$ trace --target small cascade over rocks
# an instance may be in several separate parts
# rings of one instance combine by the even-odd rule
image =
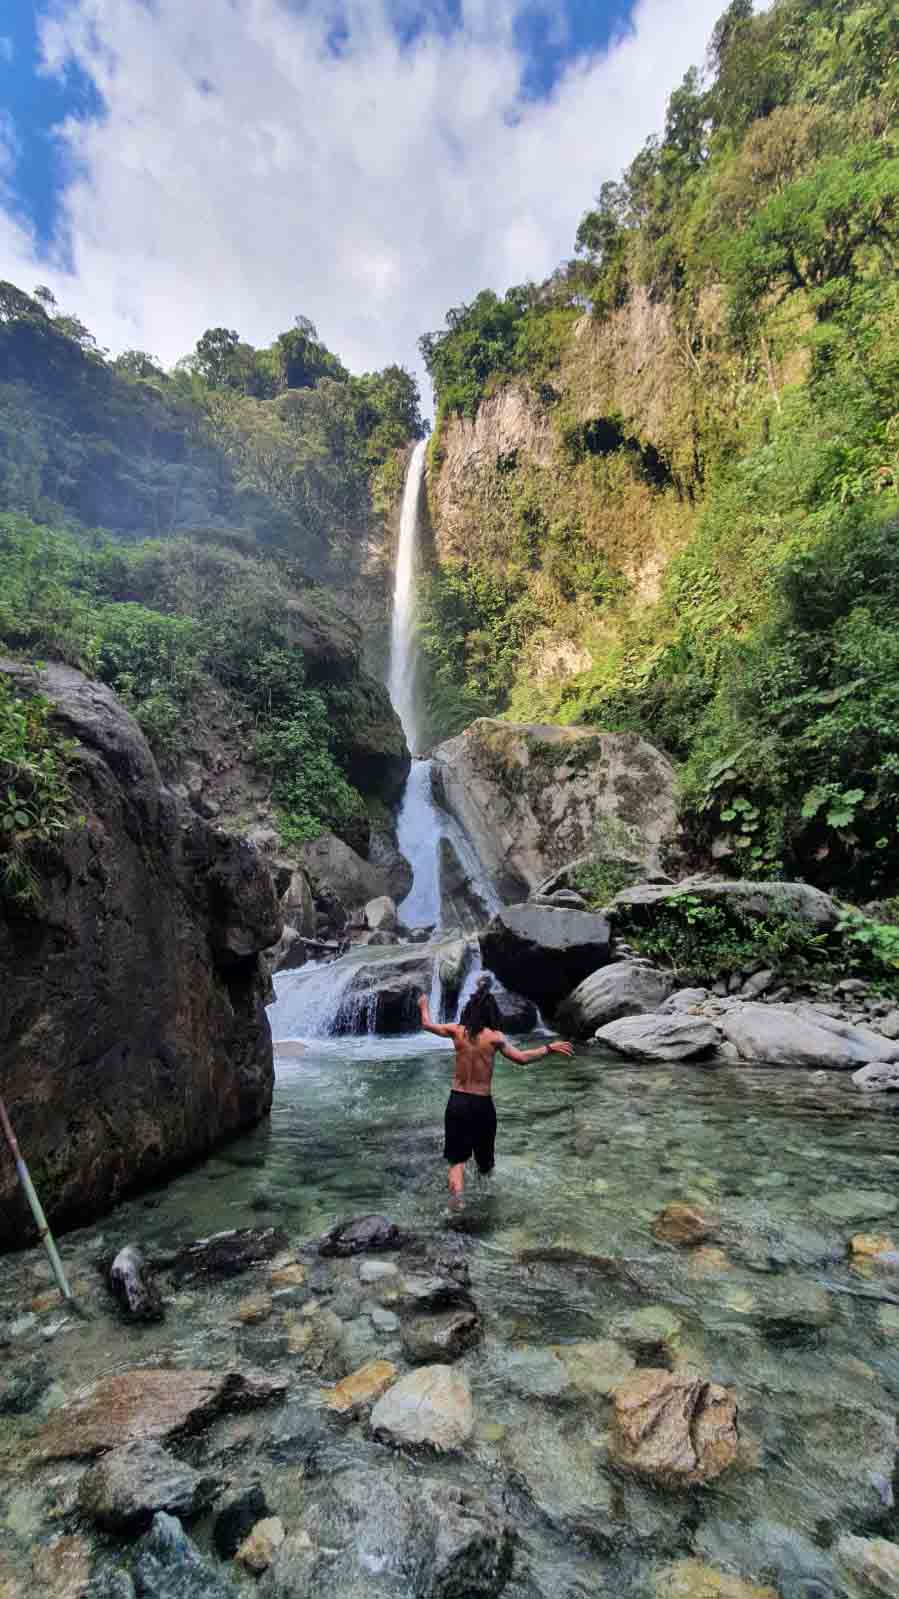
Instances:
[[[400,929],[437,928],[429,942],[356,947],[334,962],[309,964],[276,979],[277,1000],[269,1013],[275,1037],[286,1039],[374,1033],[398,1034],[418,1029],[417,995],[427,992],[432,1016],[443,1021],[454,1019],[472,991],[483,966],[475,934],[503,904],[463,826],[440,805],[433,790],[431,760],[414,757],[397,820],[397,846],[412,868],[414,882],[397,910]],[[414,603],[414,579],[419,546],[421,494],[425,468],[425,440],[413,449],[405,484],[397,557],[388,688],[413,757],[420,745],[417,706],[417,650]]]

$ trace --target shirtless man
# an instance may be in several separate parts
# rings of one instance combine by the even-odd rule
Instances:
[[[437,1024],[431,1020],[427,995],[422,994],[418,1001],[422,1025],[429,1032],[452,1040],[455,1052],[455,1072],[445,1114],[445,1140],[444,1157],[449,1164],[448,1183],[451,1199],[458,1202],[463,1195],[465,1162],[474,1154],[479,1172],[486,1176],[493,1168],[497,1118],[491,1091],[494,1057],[497,1050],[511,1061],[522,1064],[552,1054],[571,1056],[573,1052],[570,1042],[557,1041],[529,1050],[520,1050],[511,1045],[499,1029],[499,1011],[487,979],[481,980],[462,1011],[459,1023]]]

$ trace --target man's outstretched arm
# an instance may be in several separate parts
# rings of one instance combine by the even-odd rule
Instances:
[[[444,1024],[434,1023],[430,1017],[428,996],[421,994],[418,1000],[418,1005],[422,1026],[425,1030],[438,1036],[454,1039],[458,1031],[458,1027],[454,1024]]]
[[[569,1057],[573,1054],[573,1046],[567,1041],[557,1040],[530,1050],[520,1050],[509,1044],[503,1036],[502,1041],[498,1046],[501,1053],[508,1059],[516,1063],[522,1064],[539,1059],[544,1058],[550,1054],[557,1054]]]

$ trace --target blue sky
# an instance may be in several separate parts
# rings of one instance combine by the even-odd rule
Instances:
[[[331,345],[356,369],[399,359],[414,365],[416,336],[487,283],[497,288],[545,274],[571,251],[577,221],[605,178],[615,175],[662,119],[667,95],[703,50],[722,0],[325,0],[49,0],[0,3],[0,273],[27,288],[42,280],[113,349],[138,344],[171,363],[211,324],[225,322],[256,342],[267,340],[299,311],[312,316]]]

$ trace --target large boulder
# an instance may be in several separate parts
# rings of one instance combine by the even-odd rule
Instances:
[[[442,924],[447,927],[458,927],[467,932],[472,932],[486,925],[490,916],[489,908],[472,876],[467,872],[450,838],[442,836],[438,846],[438,873]]]
[[[829,932],[836,927],[840,914],[839,906],[828,894],[805,883],[751,881],[710,878],[700,875],[684,879],[675,884],[643,882],[622,891],[611,901],[608,910],[614,921],[626,915],[629,922],[650,925],[657,910],[669,900],[687,894],[697,897],[703,904],[728,909],[750,919],[787,918],[798,920],[817,932]]]
[[[563,865],[586,853],[617,860],[637,861],[651,871],[658,867],[661,853],[677,834],[676,778],[671,762],[635,733],[603,733],[579,727],[515,724],[483,718],[434,752],[434,782],[445,806],[465,828],[485,868],[505,898],[523,898]]]
[[[483,963],[504,983],[524,994],[543,1008],[552,1009],[586,977],[609,960],[611,935],[609,925],[603,917],[575,910],[520,904],[505,908],[496,914],[480,937]]]
[[[75,810],[83,815],[52,848],[32,857],[39,902],[27,914],[8,900],[0,900],[0,961],[4,974],[4,1002],[0,1019],[0,1088],[52,1225],[94,1217],[127,1190],[157,1180],[268,1113],[273,1089],[272,1039],[264,1009],[268,983],[258,954],[280,938],[281,920],[269,867],[252,847],[213,828],[163,785],[155,760],[136,721],[110,690],[66,666],[52,664],[40,673],[13,661],[1,661],[2,676],[24,699],[41,692],[52,704],[52,726],[77,743],[70,770]],[[11,1162],[0,1163],[0,1247],[21,1244],[34,1230]]]
[[[297,853],[309,878],[317,902],[323,894],[335,896],[345,910],[357,910],[376,898],[390,895],[393,872],[364,858],[336,835],[327,833],[298,847]]]
[[[622,1017],[649,1013],[659,1010],[675,986],[671,976],[643,962],[629,960],[614,962],[590,975],[564,1000],[557,1013],[557,1022],[561,1031],[580,1038],[588,1038],[599,1028]]]
[[[899,1092],[899,1061],[887,1062],[874,1062],[855,1071],[852,1078],[853,1083],[856,1087],[869,1091],[888,1091]]]
[[[597,1042],[628,1058],[653,1062],[678,1061],[704,1056],[718,1047],[720,1036],[715,1026],[702,1018],[675,1013],[664,1015],[627,1016],[599,1028],[595,1035]]]
[[[849,1026],[837,1031],[829,1024],[831,1019],[807,1011],[801,1013],[791,1007],[747,1002],[732,1006],[721,1017],[720,1024],[726,1037],[736,1048],[741,1060],[772,1065],[855,1071],[873,1061],[882,1060],[898,1053],[895,1044]]]
[[[731,1392],[690,1372],[673,1372],[645,1367],[628,1377],[614,1393],[615,1410],[610,1449],[611,1460],[622,1470],[631,1471],[662,1486],[675,1487],[705,1483],[718,1477],[736,1458],[738,1443],[736,1402]]]

